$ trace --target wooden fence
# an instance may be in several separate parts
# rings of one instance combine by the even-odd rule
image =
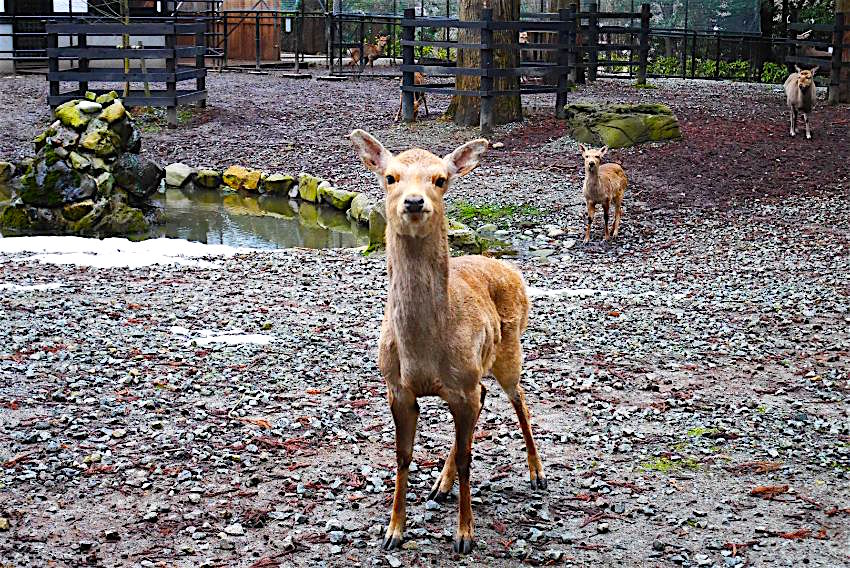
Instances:
[[[791,52],[786,58],[786,63],[797,65],[808,68],[819,67],[822,72],[829,71],[830,75],[828,101],[833,104],[838,102],[842,76],[842,69],[850,66],[850,61],[842,61],[842,54],[845,46],[843,42],[844,32],[850,31],[850,26],[846,25],[844,13],[838,12],[833,24],[819,24],[793,23],[789,25],[789,42],[792,46]],[[812,32],[807,38],[799,38],[801,32]],[[823,39],[816,39],[819,35]]]
[[[204,106],[207,96],[205,81],[206,74],[205,61],[205,23],[170,23],[96,24],[73,22],[69,23],[51,23],[47,24],[48,44],[48,57],[49,105],[53,108],[69,100],[82,97],[89,88],[89,82],[142,83],[165,83],[165,89],[131,90],[123,99],[128,106],[152,106],[167,107],[169,125],[177,126],[176,106],[196,102]],[[114,37],[119,41],[123,33],[133,36],[162,36],[165,46],[147,46],[125,49],[120,46],[88,45],[91,36]],[[77,46],[59,47],[59,36],[76,36]],[[190,36],[194,38],[193,45],[178,46],[178,36]],[[77,90],[61,92],[61,82],[77,82]],[[195,79],[195,88],[178,90],[178,83]],[[156,60],[165,62],[164,67],[147,68],[147,62]],[[131,60],[130,69],[125,71],[123,59]],[[100,93],[109,92],[109,87],[94,90]],[[195,64],[180,64],[188,60]],[[67,64],[71,68],[59,69]],[[107,66],[117,64],[122,67]]]
[[[494,125],[493,102],[494,97],[547,93],[556,93],[555,108],[556,116],[563,119],[569,85],[577,81],[583,69],[591,80],[596,78],[597,69],[612,63],[599,60],[599,53],[608,50],[630,50],[630,61],[617,63],[638,68],[638,83],[645,83],[648,51],[650,10],[648,4],[642,5],[641,12],[598,12],[592,3],[588,12],[577,12],[575,6],[561,10],[556,14],[526,14],[529,19],[518,21],[495,21],[492,9],[483,9],[481,21],[463,21],[447,18],[417,18],[414,9],[406,9],[402,21],[402,114],[406,123],[414,120],[414,97],[416,93],[434,93],[481,98],[480,127],[483,133],[490,131]],[[415,47],[430,47],[444,49],[478,50],[480,55],[479,68],[415,63]],[[479,43],[461,43],[457,41],[429,41],[416,39],[416,28],[461,28],[479,30]],[[480,77],[478,90],[458,89],[453,85],[433,83],[414,84],[417,71],[428,77],[439,75]],[[494,41],[493,31],[532,32],[554,36],[551,41],[540,43],[498,43]],[[637,36],[639,44],[617,45],[600,44],[598,37],[600,31]],[[518,51],[520,55],[519,66],[506,68],[494,66],[495,50]],[[522,61],[523,52],[541,52],[555,52],[554,62]],[[496,89],[494,85],[496,77],[511,77],[519,79],[516,88]],[[599,25],[599,20],[620,20],[640,19],[641,25],[637,27],[626,25]],[[523,85],[519,78],[528,77],[549,77],[553,84]]]

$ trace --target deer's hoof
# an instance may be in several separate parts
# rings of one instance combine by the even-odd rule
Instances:
[[[807,134],[806,137],[807,139],[811,139],[811,135],[809,134]]]
[[[468,537],[456,537],[453,543],[453,550],[456,554],[460,554],[464,555],[470,553],[473,547],[473,542],[472,538]]]
[[[434,501],[441,504],[446,502],[451,492],[440,492],[439,488],[435,488],[429,493],[427,500]]]
[[[548,483],[547,479],[541,476],[537,476],[539,477],[530,480],[530,485],[532,490],[546,490],[548,487]]]
[[[382,548],[383,550],[388,551],[398,549],[401,547],[402,541],[402,537],[399,535],[391,534],[387,534],[383,541]]]

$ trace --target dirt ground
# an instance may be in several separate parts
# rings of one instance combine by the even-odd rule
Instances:
[[[579,244],[582,170],[576,147],[553,116],[549,98],[530,98],[524,123],[499,128],[492,140],[505,143],[448,195],[451,204],[512,205],[515,212],[495,220],[512,238],[529,243],[530,254],[515,261],[527,280],[533,304],[522,377],[549,483],[547,493],[528,488],[523,442],[511,407],[492,381],[475,440],[472,477],[477,546],[468,558],[451,555],[457,500],[441,505],[425,501],[452,439],[449,414],[440,400],[422,400],[403,550],[385,553],[379,547],[393,485],[393,426],[375,359],[386,286],[384,258],[351,250],[255,252],[209,259],[211,266],[96,269],[25,254],[0,253],[0,566],[440,566],[850,566],[850,332],[850,224],[845,207],[850,194],[850,108],[821,105],[813,115],[813,140],[790,139],[781,95],[774,87],[667,80],[638,92],[625,82],[601,81],[570,95],[572,100],[639,100],[667,102],[682,122],[683,141],[611,152],[630,178],[620,239],[602,244],[598,219],[591,245]],[[162,161],[223,167],[235,162],[276,171],[310,171],[343,187],[379,194],[342,137],[355,126],[368,129],[395,151],[414,144],[445,153],[478,133],[430,117],[412,126],[394,125],[397,82],[388,79],[322,83],[240,74],[211,75],[209,104],[172,131],[146,117],[143,152]],[[31,155],[30,140],[48,120],[45,83],[37,78],[0,78],[0,160]],[[192,344],[174,327],[268,334],[269,345]],[[435,97],[428,105],[437,112],[449,102]]]

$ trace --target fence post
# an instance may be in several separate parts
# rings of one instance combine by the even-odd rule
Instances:
[[[789,56],[795,56],[797,49],[796,39],[797,32],[791,24],[797,23],[799,13],[797,9],[792,9],[790,15],[790,19],[787,36],[788,38],[788,43],[786,49],[786,61]],[[793,70],[793,67],[786,62],[786,66],[789,70]]]
[[[695,78],[696,54],[696,50],[697,34],[694,30],[692,39],[691,50],[691,71],[690,75],[692,79]]]
[[[580,24],[577,14],[577,5],[572,3],[569,7],[569,19],[570,17],[568,44],[568,56],[569,76],[569,82],[574,85],[578,83],[578,53],[577,36]]]
[[[415,35],[415,22],[411,24],[409,20],[415,20],[416,16],[415,8],[406,8],[404,11],[404,19],[402,23],[402,38],[403,42],[402,49],[402,87],[413,87],[415,84],[415,72],[408,67],[414,65],[415,61],[414,56],[414,46],[405,44],[414,41]],[[414,101],[415,93],[407,90],[402,90],[402,112],[404,122],[409,123],[414,121]]]
[[[261,22],[260,17],[260,13],[256,11],[255,16],[255,69],[260,71],[261,65],[261,41],[260,26]]]
[[[570,33],[569,26],[570,11],[566,9],[560,9],[558,13],[559,17],[559,26],[557,38],[558,47],[557,56],[557,65],[566,68],[559,71],[558,77],[555,114],[557,118],[562,119],[566,118],[566,114],[565,107],[567,103],[568,91],[569,85],[567,75],[569,68],[568,54]]]
[[[176,70],[176,24],[172,23],[170,31],[166,31],[165,40],[165,45],[167,50],[166,61],[166,76],[167,119],[169,128],[177,128],[177,93]]]
[[[366,64],[365,41],[365,17],[360,15],[359,19],[358,34],[359,39],[360,59],[359,64],[360,70],[361,75],[365,69]]]
[[[587,77],[589,81],[595,81],[597,76],[599,36],[598,29],[598,4],[592,1],[588,6],[589,18],[589,65]]]
[[[645,85],[647,78],[647,68],[649,48],[649,27],[651,14],[650,13],[650,5],[646,3],[641,5],[641,13],[639,59],[637,85]]]
[[[829,86],[828,99],[828,104],[838,104],[840,97],[840,87],[842,67],[843,41],[845,18],[844,12],[836,12],[833,36],[833,51],[831,63],[830,82]]]
[[[720,32],[716,31],[716,40],[715,59],[714,78],[716,81],[719,77],[719,69],[720,57],[721,43]]]
[[[493,12],[492,8],[482,8],[480,39],[482,47],[480,51],[480,68],[482,72],[480,80],[480,118],[479,122],[481,133],[485,135],[490,135],[494,124],[493,113],[493,98],[491,94],[493,90],[494,80],[492,75],[493,63],[493,33],[490,25],[492,21]]]
[[[206,45],[206,41],[204,29],[204,20],[198,19],[197,22],[199,29],[195,34],[196,60],[196,69],[205,69]],[[196,91],[206,91],[205,80],[205,76],[200,76],[196,78]],[[206,108],[206,99],[202,99],[198,104],[202,108]]]
[[[228,20],[229,16],[226,11],[224,11],[222,20],[223,24],[223,57],[222,68],[226,68],[228,65],[228,37],[229,33],[228,28]]]
[[[48,67],[49,74],[56,74],[59,70],[59,60],[57,54],[54,52],[49,54]],[[54,97],[60,95],[60,82],[56,79],[55,76],[49,78],[49,93],[50,97]],[[58,49],[58,34],[54,31],[50,31],[47,36],[47,46],[48,50],[54,49]],[[51,101],[50,105],[53,110],[58,105]],[[48,20],[48,26],[56,22],[54,20]]]

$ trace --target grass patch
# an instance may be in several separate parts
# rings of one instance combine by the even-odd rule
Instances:
[[[715,428],[694,427],[686,432],[689,437],[701,437],[706,435],[715,434],[719,432],[719,430]]]
[[[700,468],[700,464],[692,458],[686,458],[682,460],[672,460],[666,457],[659,457],[641,463],[640,468],[646,471],[655,471],[663,473],[670,473],[685,470],[695,471]]]
[[[467,202],[457,202],[450,209],[451,216],[464,223],[468,223],[472,221],[477,221],[487,223],[497,223],[517,216],[524,217],[531,217],[540,216],[542,213],[539,208],[529,205],[474,205]]]

